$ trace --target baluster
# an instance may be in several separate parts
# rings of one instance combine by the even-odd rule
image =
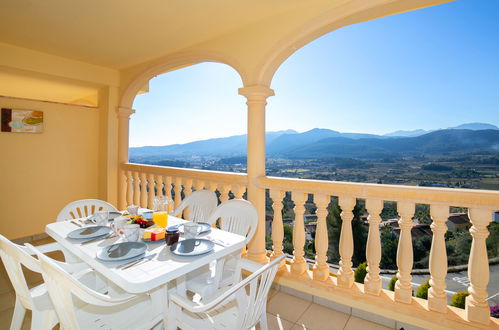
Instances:
[[[173,199],[172,196],[172,178],[169,176],[167,176],[163,179],[165,192],[166,195],[170,200]]]
[[[222,203],[227,201],[229,200],[229,196],[228,194],[230,190],[230,185],[226,184],[222,184],[222,186],[219,190],[220,194],[220,200]]]
[[[381,214],[383,207],[383,201],[374,199],[366,199],[366,208],[369,214],[368,220],[369,224],[369,229],[366,250],[366,254],[368,266],[367,269],[368,272],[364,282],[364,292],[375,295],[380,295],[382,286],[381,279],[379,275],[380,271],[379,265],[381,258],[381,247],[379,227],[381,220],[380,214]]]
[[[151,173],[147,175],[147,179],[148,197],[148,208],[152,208],[153,206],[153,200],[155,196],[154,187],[155,189],[155,183],[154,174]]]
[[[304,256],[305,235],[304,222],[303,218],[305,209],[304,204],[308,197],[306,193],[292,193],[293,198],[295,205],[294,209],[295,215],[293,230],[293,249],[294,247],[293,256],[294,254],[293,261],[291,267],[292,272],[299,275],[304,273],[307,269],[307,265]]]
[[[181,179],[180,177],[176,177],[174,183],[174,196],[175,194],[174,203],[174,207],[177,208],[181,202],[182,199],[181,194],[182,187],[181,186]]]
[[[468,266],[468,275],[470,282],[468,289],[469,295],[466,299],[466,316],[469,321],[477,322],[485,324],[489,324],[490,318],[490,314],[489,307],[486,300],[488,296],[487,287],[489,280],[489,268],[486,244],[486,239],[489,234],[487,226],[492,219],[492,212],[488,210],[471,208],[469,211],[470,218],[472,225],[470,232],[472,236],[472,242]]]
[[[191,194],[193,190],[192,191],[192,186],[193,180],[190,178],[186,178],[184,181],[184,198],[185,198]],[[183,210],[184,219],[190,219],[190,207],[188,207]]]
[[[156,195],[159,196],[164,196],[163,191],[163,181],[164,179],[162,175],[158,175],[156,176],[155,185]]]
[[[133,200],[134,200],[133,204],[139,206],[140,204],[140,183],[139,174],[138,172],[134,172],[133,175],[134,191],[133,189],[134,196]]]
[[[147,173],[143,172],[141,173],[140,174],[140,189],[141,193],[140,206],[146,208],[147,206],[147,197],[148,199],[147,190],[147,183],[146,174]]]
[[[411,303],[412,299],[411,273],[413,262],[413,251],[411,230],[413,226],[412,218],[415,211],[415,204],[411,202],[398,202],[397,205],[398,212],[401,217],[399,221],[400,233],[397,252],[397,263],[398,271],[397,276],[398,280],[395,286],[395,292],[394,296],[396,301],[407,303]]]
[[[127,196],[127,206],[130,205],[134,204],[133,199],[134,191],[133,185],[134,183],[133,174],[131,171],[127,171]]]
[[[234,197],[237,199],[243,199],[243,196],[246,190],[246,186],[244,185],[233,185],[232,188],[233,194],[234,192]]]
[[[314,196],[314,201],[317,207],[317,224],[315,238],[316,258],[315,256],[316,262],[313,271],[313,278],[316,280],[323,281],[329,278],[329,267],[327,264],[328,238],[328,233],[327,228],[326,219],[328,212],[327,208],[330,200],[329,196],[320,194]]]
[[[445,238],[445,234],[447,230],[446,222],[449,216],[449,206],[431,205],[430,211],[432,219],[431,227],[433,234],[429,260],[430,278],[430,288],[428,292],[428,309],[444,313],[447,311],[447,295],[445,292],[446,284],[445,280],[447,273],[447,260]]]
[[[272,260],[277,258],[283,254],[283,247],[284,231],[282,217],[282,212],[283,206],[282,202],[285,194],[284,191],[276,190],[270,190],[270,196],[273,201],[272,205],[274,212],[272,224],[272,231],[273,251],[270,257]],[[284,260],[280,263],[280,267],[284,267],[285,264]]]
[[[352,227],[351,223],[353,218],[353,209],[356,203],[356,199],[352,197],[339,197],[339,204],[342,210],[341,214],[342,224],[339,243],[340,263],[340,267],[338,273],[338,286],[349,288],[353,285],[354,279],[354,275],[352,269],[352,262],[351,260],[353,252],[353,240]]]

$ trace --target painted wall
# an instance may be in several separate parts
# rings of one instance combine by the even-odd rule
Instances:
[[[13,99],[0,97],[0,107],[40,110],[44,112],[44,132],[40,134],[12,133],[0,133],[0,233],[10,239],[43,233],[46,224],[54,221],[59,211],[69,202],[85,198],[98,198],[99,124],[99,109],[93,108],[25,100]]]

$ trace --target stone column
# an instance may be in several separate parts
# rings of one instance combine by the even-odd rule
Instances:
[[[240,94],[247,98],[248,113],[247,158],[247,175],[248,179],[247,198],[256,208],[258,212],[258,225],[253,239],[249,242],[247,255],[249,259],[262,263],[267,263],[265,243],[265,189],[258,188],[256,184],[257,177],[266,176],[265,167],[265,115],[266,99],[270,96],[274,96],[274,91],[267,86],[259,85],[254,85],[238,89]]]
[[[136,111],[129,108],[120,107],[117,109],[118,123],[118,166],[124,163],[128,162],[129,138],[129,124],[130,116]],[[125,209],[127,205],[126,198],[127,183],[127,179],[125,174],[120,168],[118,171],[118,209]]]

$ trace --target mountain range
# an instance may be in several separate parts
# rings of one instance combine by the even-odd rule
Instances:
[[[490,124],[472,123],[450,128],[432,131],[417,130],[413,131],[399,131],[383,135],[355,133],[343,133],[333,130],[316,128],[302,133],[291,130],[266,133],[267,156],[290,158],[356,157],[361,158],[373,158],[427,154],[446,154],[456,152],[482,151],[499,152],[499,128]],[[233,157],[245,155],[247,150],[246,135],[210,139],[181,144],[162,146],[151,146],[130,148],[130,156],[131,160],[146,158],[160,159],[181,158],[188,158],[194,156]]]

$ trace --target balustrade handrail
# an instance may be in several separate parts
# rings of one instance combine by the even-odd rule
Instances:
[[[367,198],[388,201],[400,201],[424,204],[438,204],[438,205],[486,209],[492,211],[499,210],[499,191],[492,191],[484,190],[409,186],[366,183],[315,180],[277,177],[267,177],[259,177],[257,185],[261,188],[271,188],[286,191],[290,191],[308,193],[317,193],[336,196],[336,195],[346,196],[356,198]]]
[[[245,185],[247,182],[247,173],[242,173],[226,172],[206,170],[192,169],[161,166],[149,165],[130,163],[123,163],[120,168],[124,170],[162,175],[166,175],[192,178],[209,181],[216,181],[220,183],[237,184]]]

